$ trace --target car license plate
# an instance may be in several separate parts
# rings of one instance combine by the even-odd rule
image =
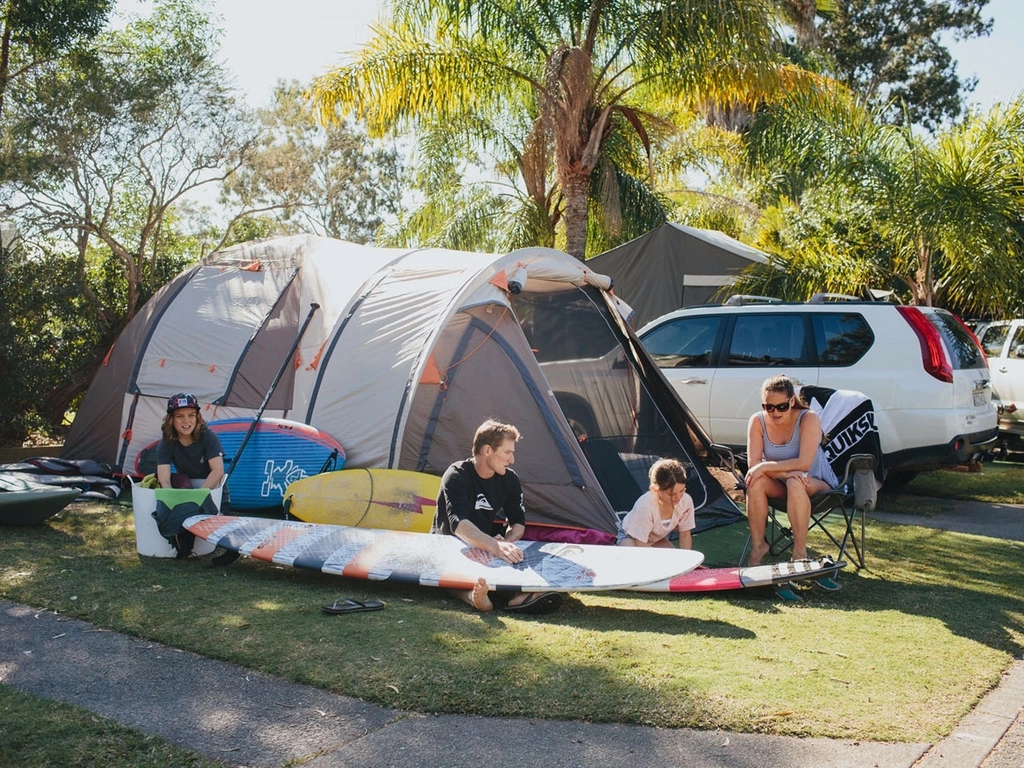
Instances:
[[[975,406],[983,406],[987,404],[987,398],[985,390],[975,390],[973,393],[973,400]]]

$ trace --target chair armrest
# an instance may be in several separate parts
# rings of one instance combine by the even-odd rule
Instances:
[[[877,496],[880,485],[875,477],[876,459],[872,454],[856,454],[849,459],[847,463],[843,482],[852,484],[855,508],[862,511],[869,511],[875,508],[877,501]]]

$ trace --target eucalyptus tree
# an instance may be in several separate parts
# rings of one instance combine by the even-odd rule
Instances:
[[[10,87],[29,77],[47,63],[63,57],[88,55],[88,44],[103,28],[114,5],[114,0],[4,0],[0,5],[0,116],[3,115],[5,100]]]
[[[833,76],[880,109],[888,122],[900,124],[906,121],[933,131],[964,114],[964,94],[974,89],[976,79],[962,77],[948,48],[948,41],[988,36],[994,22],[983,14],[990,0],[843,0],[841,12],[829,15],[819,27],[822,45],[834,59]]]
[[[74,372],[62,373],[46,399],[47,417],[58,420],[69,402],[85,388],[108,348],[149,296],[188,260],[202,256],[203,244],[184,240],[179,214],[190,193],[216,185],[243,162],[257,132],[218,60],[218,32],[193,0],[160,0],[147,18],[132,19],[123,29],[109,30],[94,39],[88,58],[48,62],[28,81],[13,84],[0,149],[7,179],[0,189],[0,214],[17,225],[29,248],[62,260],[65,281],[81,298],[78,308],[80,327],[64,330],[90,337],[91,349]]]
[[[116,264],[124,284],[120,300],[114,307],[95,297],[97,309],[110,326],[129,320],[146,297],[167,278],[160,270],[162,228],[167,216],[195,190],[214,186],[241,164],[256,135],[245,107],[238,100],[227,73],[218,62],[218,33],[193,0],[160,0],[147,18],[135,19],[122,29],[107,31],[94,42],[94,58],[88,67],[55,66],[18,99],[17,114],[11,114],[9,142],[3,147],[9,166],[20,165],[20,173],[3,187],[0,204],[27,237],[34,233],[59,233],[78,255],[81,290],[90,295],[85,262],[90,246],[98,246]]]
[[[776,87],[784,77],[778,61],[776,30],[765,0],[538,0],[528,4],[513,0],[395,0],[374,38],[352,59],[317,80],[312,91],[326,120],[354,108],[379,133],[426,125],[494,125],[503,114],[529,120],[529,133],[520,147],[525,166],[550,168],[560,196],[559,215],[566,251],[582,259],[587,251],[590,205],[596,175],[607,181],[618,178],[607,150],[613,140],[627,131],[649,153],[649,127],[655,119],[643,106],[652,93],[672,93],[679,101],[696,105],[750,98]],[[527,157],[530,152],[540,153],[542,161]],[[494,135],[477,137],[485,144]]]
[[[327,126],[319,125],[303,95],[303,88],[298,81],[280,82],[275,86],[272,105],[257,111],[257,122],[263,130],[255,147],[246,146],[247,159],[223,184],[222,201],[232,210],[242,210],[272,218],[277,232],[304,231],[330,237],[364,243],[372,239],[388,217],[398,215],[402,193],[401,169],[397,150],[373,144],[359,127],[350,121],[339,121]]]

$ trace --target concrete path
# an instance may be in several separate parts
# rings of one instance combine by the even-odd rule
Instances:
[[[891,513],[884,511],[885,496],[880,496],[879,509],[870,513],[869,517],[891,523],[919,526],[1024,542],[1024,505],[994,504],[922,497],[902,494],[898,497],[901,503],[911,502],[927,512],[919,514]]]
[[[1015,663],[999,687],[988,695],[948,738],[938,744],[893,744],[550,721],[493,719],[453,715],[429,716],[392,710],[98,628],[46,612],[0,600],[0,682],[40,696],[79,706],[144,732],[155,734],[228,765],[272,768],[301,764],[310,768],[353,766],[439,766],[454,768],[503,763],[532,764],[539,751],[561,767],[641,763],[652,768],[686,765],[739,768],[779,765],[801,768],[876,766],[880,768],[1020,768],[1024,763],[1024,661]],[[1024,507],[927,501],[931,515],[893,515],[881,510],[872,514],[876,519],[1024,541]],[[516,738],[494,737],[514,731]]]

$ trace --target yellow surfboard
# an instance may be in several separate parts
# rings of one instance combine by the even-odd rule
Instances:
[[[347,469],[323,473],[303,478],[290,484],[285,492],[284,501],[287,514],[305,522],[400,531],[429,532],[434,519],[441,477],[405,470],[374,468],[370,469]]]

